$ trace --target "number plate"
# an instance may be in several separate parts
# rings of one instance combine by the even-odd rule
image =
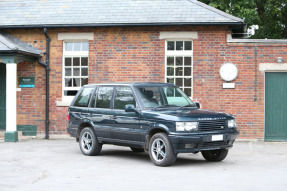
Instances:
[[[223,135],[222,134],[220,135],[212,135],[212,141],[222,141],[223,139]]]

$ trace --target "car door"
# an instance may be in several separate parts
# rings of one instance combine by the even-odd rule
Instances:
[[[93,97],[91,105],[89,109],[89,113],[90,117],[89,118],[92,123],[96,133],[97,137],[101,140],[105,141],[109,141],[111,138],[111,102],[113,94],[114,88],[113,86],[99,86]]]
[[[142,144],[143,144],[144,141],[142,137],[143,132],[140,127],[139,120],[139,114],[135,112],[125,112],[125,105],[130,104],[137,106],[133,91],[131,87],[129,86],[117,86],[115,88],[113,106],[111,124],[111,129],[112,137],[118,141],[122,141],[123,143]]]

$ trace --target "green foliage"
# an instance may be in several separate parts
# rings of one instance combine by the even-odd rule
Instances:
[[[240,18],[243,18],[248,27],[252,25],[258,25],[259,27],[254,36],[250,37],[252,38],[265,39],[263,38],[276,39],[287,38],[287,0],[200,0],[200,1],[223,11],[230,14]]]

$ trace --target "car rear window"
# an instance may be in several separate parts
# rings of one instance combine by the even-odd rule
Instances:
[[[96,108],[110,108],[110,104],[113,93],[113,87],[99,87],[99,89],[97,93],[96,106]]]
[[[84,88],[83,90],[77,98],[74,104],[74,106],[81,107],[88,107],[89,101],[91,97],[92,93],[94,89],[95,88]]]

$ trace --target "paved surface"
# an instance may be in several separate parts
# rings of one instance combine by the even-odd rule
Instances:
[[[242,142],[236,142],[233,149],[231,149],[227,158],[222,162],[217,163],[207,162],[202,158],[201,154],[179,154],[175,165],[170,167],[156,167],[150,162],[148,154],[144,153],[134,153],[127,148],[109,145],[104,145],[100,156],[87,157],[81,154],[78,144],[72,139],[67,139],[63,140],[26,140],[22,142],[14,143],[0,143],[0,191],[39,191],[78,190],[82,191],[87,190],[105,191],[116,190],[136,191],[141,190],[149,191],[158,190],[194,190],[198,191],[203,190],[214,190],[271,191],[287,191],[287,143]]]

